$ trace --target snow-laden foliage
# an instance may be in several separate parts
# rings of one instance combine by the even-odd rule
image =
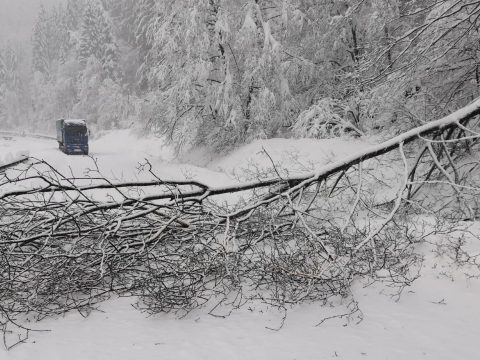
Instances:
[[[358,136],[363,135],[361,131],[351,123],[342,117],[342,112],[346,113],[339,102],[329,98],[321,100],[315,105],[306,110],[301,113],[293,127],[294,132],[297,137],[320,138],[324,138],[335,137],[352,134]]]
[[[78,58],[83,62],[87,62],[90,57],[94,57],[101,62],[102,68],[100,72],[104,78],[107,77],[115,79],[119,76],[118,71],[118,60],[117,47],[114,41],[111,26],[108,21],[103,9],[96,2],[91,2],[86,6],[80,33],[80,38],[78,48]]]
[[[201,145],[219,151],[254,139],[281,136],[331,136],[353,127],[364,132],[396,133],[439,117],[463,105],[478,95],[479,74],[478,15],[480,11],[480,1],[424,0],[401,1],[359,0],[310,1],[290,0],[194,0],[177,1],[155,0],[69,0],[57,7],[40,9],[32,34],[32,59],[24,46],[14,46],[13,54],[23,54],[17,65],[11,66],[12,47],[4,44],[0,49],[0,111],[3,127],[24,127],[52,129],[54,118],[73,116],[85,117],[93,127],[106,128],[135,124],[149,131],[164,134],[180,151]],[[341,104],[342,111],[328,109],[323,99],[331,99],[331,104]]]

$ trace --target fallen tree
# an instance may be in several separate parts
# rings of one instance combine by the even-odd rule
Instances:
[[[12,161],[9,162],[5,164],[0,164],[0,173],[3,173],[8,169],[20,164],[28,161],[28,157],[22,157],[22,158]]]
[[[398,294],[418,276],[421,259],[415,253],[415,245],[428,234],[438,230],[434,225],[424,226],[415,219],[420,214],[441,215],[443,225],[451,229],[461,220],[474,220],[478,215],[477,198],[480,192],[477,181],[478,160],[480,99],[447,117],[411,130],[392,139],[303,175],[285,177],[275,168],[273,177],[222,187],[213,187],[197,181],[173,181],[159,178],[149,163],[143,165],[152,180],[139,182],[114,183],[97,173],[79,179],[63,174],[44,161],[34,159],[0,176],[0,319],[4,332],[22,316],[29,313],[38,319],[72,310],[87,312],[96,303],[114,294],[137,297],[138,307],[152,313],[174,311],[186,312],[213,301],[212,314],[221,304],[234,309],[254,299],[282,308],[305,301],[326,301],[337,296],[349,296],[351,283],[358,277],[388,281]],[[238,194],[234,201],[224,196]],[[385,169],[390,169],[390,178],[385,177]]]

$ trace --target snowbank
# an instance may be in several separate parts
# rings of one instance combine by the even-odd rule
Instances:
[[[21,160],[29,155],[29,151],[26,149],[19,148],[16,146],[10,146],[14,141],[13,137],[7,136],[3,136],[5,137],[0,136],[0,167]]]
[[[145,158],[149,158],[159,162],[166,161],[173,161],[175,156],[172,148],[166,145],[164,139],[158,137],[152,136],[141,137],[135,130],[126,129],[124,130],[119,130],[103,132],[94,137],[91,141],[94,154],[98,157],[106,154],[137,155],[140,161]]]
[[[0,166],[3,166],[21,160],[26,157],[28,157],[28,151],[17,151],[13,153],[11,152],[6,152],[2,154],[0,154]]]
[[[213,161],[208,166],[209,168],[227,173],[240,178],[246,178],[260,174],[274,174],[278,171],[283,175],[291,175],[309,172],[316,168],[342,158],[353,153],[361,151],[371,145],[367,141],[348,139],[290,139],[276,138],[278,139],[259,140],[255,141],[250,144],[244,145],[227,156]]]

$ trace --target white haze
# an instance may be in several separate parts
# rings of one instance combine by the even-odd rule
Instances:
[[[17,44],[23,42],[29,41],[37,14],[40,6],[42,3],[46,8],[62,2],[62,0],[0,0],[0,44],[8,41]]]

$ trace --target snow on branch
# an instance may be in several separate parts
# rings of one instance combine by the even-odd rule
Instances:
[[[37,319],[74,310],[88,313],[90,307],[114,294],[136,297],[138,307],[152,313],[175,311],[182,314],[200,306],[211,306],[213,313],[222,307],[237,308],[251,301],[260,301],[281,308],[307,301],[326,301],[337,296],[351,296],[350,285],[357,277],[368,277],[370,282],[387,281],[398,296],[418,275],[422,259],[415,254],[415,244],[426,235],[417,222],[419,214],[428,211],[429,215],[442,216],[442,226],[463,220],[473,220],[477,216],[480,187],[478,183],[479,162],[464,160],[470,154],[479,155],[478,124],[470,120],[480,113],[480,98],[469,105],[442,119],[429,123],[303,175],[259,180],[225,186],[214,186],[194,181],[167,181],[159,178],[151,166],[145,167],[155,180],[144,182],[115,183],[98,175],[77,179],[63,174],[46,162],[34,160],[28,164],[20,164],[0,175],[0,289],[0,325],[5,330],[21,316],[31,314]],[[27,187],[33,181],[38,187]],[[369,160],[375,158],[375,167]]]

